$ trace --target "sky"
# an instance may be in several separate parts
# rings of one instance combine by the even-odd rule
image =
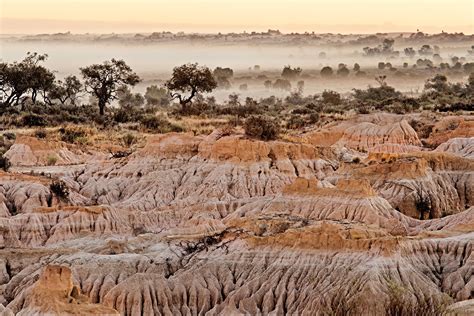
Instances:
[[[474,0],[468,0],[235,0],[52,0],[0,0],[0,34],[30,34],[63,32],[82,33],[128,33],[162,31],[178,31],[208,33],[226,32],[259,31],[270,29],[279,29],[284,32],[302,32],[306,31],[344,33],[405,32],[413,32],[418,30],[429,33],[454,32],[474,33]]]

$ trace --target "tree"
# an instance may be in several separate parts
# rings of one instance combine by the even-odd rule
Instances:
[[[50,89],[54,82],[54,73],[38,63],[45,61],[48,55],[41,55],[37,53],[28,53],[26,57],[20,62],[15,62],[11,64],[5,63],[0,63],[0,90],[4,95],[3,107],[7,107],[14,104],[17,105],[23,102],[28,92],[31,92],[31,97],[33,102],[36,102],[38,93],[41,93]]]
[[[416,55],[416,51],[411,47],[407,47],[409,48],[405,48],[404,51],[405,55],[410,58],[414,57]]]
[[[333,74],[334,73],[332,68],[328,66],[326,66],[321,69],[320,73],[322,77],[331,77]]]
[[[337,75],[341,77],[346,77],[348,76],[350,72],[346,65],[344,64],[340,64],[337,71]]]
[[[232,69],[227,67],[228,68],[216,67],[213,72],[214,77],[216,78],[223,77],[229,79],[233,77],[234,73]]]
[[[124,86],[119,90],[117,94],[118,100],[119,105],[123,108],[138,108],[143,106],[145,102],[145,98],[139,93],[132,93],[128,87]]]
[[[124,86],[133,86],[140,82],[139,76],[122,60],[111,59],[110,61],[106,61],[102,64],[96,64],[80,69],[84,80],[84,85],[87,91],[97,98],[98,102],[99,110],[100,115],[104,115],[106,105],[117,98],[117,92]]]
[[[385,69],[386,65],[384,62],[379,62],[378,65],[378,69],[381,70]]]
[[[430,45],[426,44],[425,45],[421,45],[423,46],[418,50],[419,55],[433,55],[433,51],[434,52]]]
[[[213,72],[214,78],[215,78],[217,82],[217,86],[224,89],[229,89],[231,86],[230,79],[233,77],[234,73],[232,69],[230,68],[225,68],[217,67]]]
[[[155,86],[157,85],[152,85],[148,87],[147,86],[146,91],[144,97],[145,97],[147,105],[152,106],[168,106],[170,102],[170,99],[169,92],[166,88]]]
[[[302,94],[304,90],[305,82],[302,80],[301,80],[297,82],[297,89],[299,94]]]
[[[295,79],[301,74],[302,70],[300,67],[292,68],[292,67],[288,65],[283,68],[281,76],[286,79],[288,80],[292,80]]]
[[[264,83],[264,85],[266,89],[270,89],[272,87],[272,83],[271,80],[265,80]]]
[[[289,81],[285,79],[277,79],[273,85],[273,88],[278,89],[289,91],[291,90],[291,85],[290,81]]]
[[[233,93],[228,96],[228,104],[231,106],[240,106],[240,104],[239,95],[237,93]]]
[[[360,71],[360,65],[357,63],[355,63],[353,67],[354,72],[356,72]]]
[[[466,74],[470,74],[474,73],[474,62],[469,62],[471,63],[466,63],[463,65],[463,69]]]
[[[52,100],[59,100],[60,103],[64,105],[69,101],[73,106],[76,103],[78,94],[82,91],[82,85],[79,79],[75,76],[67,76],[64,81],[58,80],[54,82],[51,88],[47,92],[43,94],[43,98],[47,104],[52,104]]]
[[[389,39],[387,38],[383,40],[382,45],[382,52],[385,53],[389,53],[393,52],[393,47],[395,40],[393,39]]]
[[[168,80],[165,85],[171,92],[170,94],[172,99],[178,99],[183,109],[187,106],[198,93],[206,92],[210,92],[217,87],[217,83],[208,67],[200,66],[196,63],[192,64],[186,64],[174,68],[171,79]],[[188,93],[188,96],[183,95]]]
[[[474,97],[474,73],[471,73],[468,78],[468,81],[465,88],[466,90],[466,94],[469,96]]]
[[[437,54],[433,54],[433,61],[437,63],[441,63],[443,59],[442,58],[439,54],[435,53]]]
[[[443,93],[447,92],[451,89],[450,88],[447,77],[446,76],[441,74],[438,74],[434,76],[434,77],[427,80],[424,86],[425,90],[429,90],[434,91],[439,93]]]

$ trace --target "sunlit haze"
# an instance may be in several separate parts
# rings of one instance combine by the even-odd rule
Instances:
[[[0,10],[0,34],[29,34],[63,32],[70,31],[74,33],[134,32],[173,31],[198,32],[223,32],[262,31],[270,28],[279,29],[285,32],[304,31],[354,33],[395,32],[413,32],[418,29],[424,32],[432,33],[444,31],[473,34],[473,0],[448,1],[444,0],[359,0],[242,0],[238,1],[220,0],[138,0],[134,1],[116,0],[2,0]]]

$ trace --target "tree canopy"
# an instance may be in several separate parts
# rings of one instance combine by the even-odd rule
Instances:
[[[124,86],[128,85],[133,86],[137,84],[140,80],[137,74],[133,72],[131,68],[122,60],[111,59],[110,61],[106,61],[102,64],[95,64],[81,69],[81,72],[84,79],[84,83],[86,90],[94,95],[98,100],[100,115],[104,115],[105,111],[105,106],[113,100],[117,99],[117,92]]]
[[[191,102],[194,97],[199,93],[210,92],[217,87],[217,83],[212,73],[208,67],[200,66],[196,63],[191,63],[173,68],[172,77],[167,81],[165,85],[171,92],[170,94],[173,99],[178,99],[181,105],[184,107]]]

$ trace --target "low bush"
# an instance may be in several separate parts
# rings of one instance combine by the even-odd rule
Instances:
[[[53,155],[51,155],[47,157],[47,164],[48,166],[52,166],[56,164],[58,159],[57,156]]]
[[[276,121],[266,116],[251,116],[246,119],[244,126],[245,134],[252,137],[264,140],[273,140],[277,138],[280,132],[280,128]]]
[[[87,143],[88,137],[90,133],[91,132],[87,129],[81,126],[67,126],[59,129],[59,131],[61,135],[61,140],[68,143],[72,143],[83,144]]]
[[[40,128],[40,129],[35,130],[34,134],[36,138],[41,139],[42,139],[46,138],[47,134],[47,132],[44,128]]]
[[[298,129],[303,127],[306,126],[307,122],[306,121],[302,116],[298,115],[292,115],[288,120],[286,124],[286,128],[289,129]]]
[[[168,121],[166,118],[159,116],[151,115],[147,115],[142,118],[140,122],[143,127],[149,131],[160,133],[177,132],[181,132],[184,130],[181,127]]]
[[[122,137],[122,141],[125,146],[129,147],[136,143],[137,141],[137,137],[129,132]]]
[[[232,115],[240,117],[247,117],[251,115],[261,115],[269,107],[255,105],[251,104],[253,105],[230,106],[224,107],[220,109],[219,109],[217,113],[221,115]]]
[[[60,180],[52,180],[54,181],[50,184],[50,188],[51,192],[59,198],[62,199],[67,199],[69,196],[69,189],[64,181]]]
[[[47,126],[48,122],[43,116],[32,113],[29,113],[21,117],[21,124],[22,126],[31,127],[40,127]]]
[[[2,154],[1,156],[0,154],[0,169],[5,170],[3,171],[7,172],[11,166],[9,159]]]

